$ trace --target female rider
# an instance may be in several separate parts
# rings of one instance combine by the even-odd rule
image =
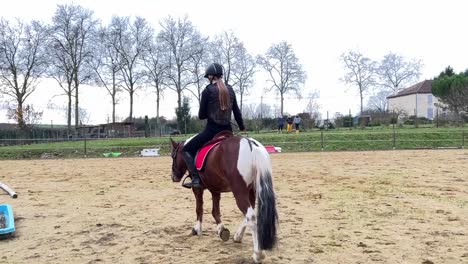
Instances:
[[[231,120],[231,112],[234,113],[234,117],[241,131],[245,130],[241,113],[237,103],[235,93],[231,86],[224,83],[223,78],[223,67],[217,63],[211,63],[206,69],[204,77],[208,79],[211,83],[202,91],[199,112],[199,119],[203,120],[207,118],[207,123],[205,129],[190,140],[183,148],[183,157],[192,176],[191,182],[182,184],[187,188],[201,188],[200,181],[198,172],[196,168],[194,159],[197,152],[202,146],[214,137],[218,133],[225,130],[232,131]]]

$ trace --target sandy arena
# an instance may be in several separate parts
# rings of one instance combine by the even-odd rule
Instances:
[[[280,222],[278,247],[272,252],[267,252],[266,263],[404,263],[428,264],[468,263],[468,150],[417,150],[411,151],[296,153],[277,154],[272,156],[274,178]],[[1,192],[0,203],[10,203],[14,209],[17,231],[14,238],[0,240],[0,263],[251,263],[252,243],[249,229],[241,244],[232,242],[232,235],[243,218],[236,206],[231,194],[223,194],[221,202],[222,219],[231,232],[231,240],[224,242],[214,234],[216,229],[211,213],[211,196],[205,192],[205,211],[202,237],[191,236],[191,229],[195,221],[194,199],[191,192],[170,180],[171,157],[153,158],[81,159],[61,160],[0,161],[0,181],[6,183],[18,193],[18,199],[13,199]]]

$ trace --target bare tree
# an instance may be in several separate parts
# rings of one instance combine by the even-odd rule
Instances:
[[[92,56],[91,47],[92,37],[99,21],[93,18],[93,11],[78,5],[70,4],[72,5],[58,5],[54,16],[52,20],[53,22],[51,30],[52,45],[50,46],[57,51],[53,51],[63,61],[58,63],[54,63],[56,67],[62,67],[54,75],[59,80],[59,84],[64,82],[63,76],[67,82],[69,76],[72,80],[75,103],[75,126],[79,125],[79,85],[90,79],[89,69],[85,67],[85,62]],[[66,92],[70,93],[71,89],[68,86]],[[69,102],[71,98],[69,94]]]
[[[67,114],[67,129],[69,135],[72,131],[71,125],[72,121],[72,100],[74,91],[73,80],[73,66],[71,61],[68,57],[66,51],[60,48],[59,44],[52,42],[47,45],[52,48],[48,49],[50,67],[47,74],[50,77],[56,80],[62,90],[67,97],[68,101]]]
[[[88,61],[89,67],[93,71],[94,83],[105,88],[110,96],[112,104],[112,122],[116,123],[116,106],[119,102],[118,93],[122,92],[121,81],[118,77],[121,70],[121,64],[119,60],[119,54],[116,48],[118,40],[115,35],[111,35],[108,29],[103,27],[99,31],[96,35],[94,40],[93,57]]]
[[[47,105],[47,109],[50,110],[63,114],[64,117],[68,118],[69,114],[69,109],[68,105],[57,105],[49,101],[49,102]],[[84,123],[85,124],[89,122],[90,120],[90,113],[85,109],[81,107],[79,107],[80,117],[80,119],[79,123],[82,124]],[[73,119],[72,117],[72,121],[74,121]]]
[[[15,101],[14,118],[18,123],[19,127],[24,133],[28,133],[28,127],[25,118],[25,114],[35,116],[30,112],[35,110],[28,105],[26,110],[25,100],[36,90],[40,78],[43,76],[47,65],[45,53],[45,41],[47,36],[46,29],[38,22],[34,21],[29,24],[26,24],[20,20],[16,20],[13,24],[2,18],[0,21],[0,94],[3,94]]]
[[[364,94],[371,86],[375,84],[375,68],[376,63],[370,59],[366,57],[361,53],[357,51],[350,50],[342,54],[340,59],[343,64],[346,71],[343,79],[341,80],[348,84],[354,85],[358,87],[360,98],[360,112],[363,113],[363,108]]]
[[[214,40],[211,44],[211,50],[212,60],[221,64],[224,65],[225,71],[224,76],[225,82],[231,84],[236,92],[240,95],[240,108],[242,112],[244,96],[249,93],[248,89],[253,85],[253,76],[255,72],[256,63],[252,55],[248,54],[244,45],[232,31],[224,31],[224,32],[216,36]]]
[[[206,66],[213,62],[209,61],[208,50],[209,46],[208,43],[208,38],[202,38],[202,40],[199,44],[198,51],[192,55],[192,59],[189,61],[188,66],[189,70],[192,74],[194,90],[190,89],[189,90],[195,97],[198,101],[199,104],[201,100],[201,94],[205,86],[206,82],[205,78],[204,78]]]
[[[391,94],[395,94],[406,86],[411,84],[417,81],[421,75],[421,70],[423,66],[422,61],[414,59],[407,60],[402,56],[391,52],[384,56],[384,57],[377,69],[377,73],[379,80],[379,84],[386,90],[390,91]]]
[[[91,116],[89,112],[85,109],[81,107],[79,107],[79,113],[80,121],[80,125],[87,124],[88,124],[91,119]]]
[[[23,108],[20,116],[18,112],[19,110],[17,106],[15,105],[8,109],[7,113],[7,117],[10,119],[15,121],[19,123],[18,119],[21,115],[21,117],[25,127],[26,125],[29,131],[34,125],[38,124],[40,120],[41,120],[43,115],[43,111],[36,111],[32,105],[26,104],[28,105],[23,105]]]
[[[202,42],[202,38],[200,34],[186,16],[185,18],[176,20],[169,16],[160,23],[162,30],[159,34],[158,37],[167,49],[169,58],[169,71],[168,78],[171,85],[167,87],[177,93],[177,109],[181,109],[182,105],[182,92],[194,83],[193,75],[188,67],[195,54],[200,53],[200,42]],[[181,123],[180,119],[178,123]]]
[[[270,104],[260,103],[261,104],[257,105],[255,112],[255,116],[261,119],[274,117],[274,112]]]
[[[234,90],[240,95],[239,99],[240,103],[240,109],[242,113],[244,96],[249,94],[249,89],[253,86],[256,63],[252,55],[248,54],[242,43],[239,47],[235,61],[235,67],[232,72],[233,85]]]
[[[382,90],[377,92],[373,95],[369,97],[367,109],[374,110],[380,112],[387,112],[388,108],[388,102],[387,98],[391,93],[387,90]]]
[[[145,47],[147,47],[152,38],[153,34],[152,29],[144,18],[140,17],[136,17],[132,24],[129,17],[120,17],[114,16],[110,26],[110,33],[111,37],[116,39],[114,46],[118,53],[119,54],[123,87],[129,94],[130,98],[130,107],[129,120],[133,121],[133,109],[134,95],[137,90],[141,88],[141,85],[144,81],[145,72],[143,67],[142,58]]]
[[[156,96],[156,122],[158,126],[160,123],[159,119],[160,99],[167,84],[168,62],[166,54],[163,47],[157,38],[153,38],[148,44],[145,49],[143,60],[146,70],[146,76],[149,82],[155,88]]]
[[[318,120],[320,117],[320,104],[318,103],[319,93],[316,91],[309,93],[308,98],[307,104],[304,112],[309,114],[312,120]]]
[[[301,95],[301,87],[305,82],[307,76],[302,67],[292,48],[292,46],[285,41],[278,43],[271,46],[264,56],[257,56],[257,63],[261,65],[268,73],[269,77],[267,81],[272,85],[266,89],[266,91],[271,91],[273,90],[280,95],[281,101],[281,115],[283,115],[284,105],[284,95],[293,91],[300,99]]]
[[[255,103],[250,103],[245,106],[242,112],[242,115],[244,119],[249,120],[247,119],[252,119],[256,118],[255,114],[257,106],[257,104]]]
[[[226,31],[216,36],[213,43],[213,52],[214,61],[219,63],[223,65],[225,69],[224,76],[225,83],[231,84],[231,77],[233,73],[236,69],[236,62],[239,58],[240,53],[242,48],[245,50],[242,43],[238,38],[232,31]]]

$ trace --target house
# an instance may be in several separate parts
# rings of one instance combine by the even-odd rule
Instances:
[[[388,101],[388,107],[389,111],[399,113],[403,112],[409,116],[423,117],[432,120],[436,117],[436,112],[438,107],[439,99],[432,94],[432,80],[425,80],[403,90],[394,95],[387,97]]]

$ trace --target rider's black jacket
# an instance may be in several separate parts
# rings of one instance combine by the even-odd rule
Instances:
[[[201,98],[199,113],[199,118],[203,120],[203,119],[207,119],[207,125],[213,127],[225,127],[230,125],[231,119],[231,112],[234,113],[234,117],[241,131],[245,129],[243,122],[242,115],[239,108],[234,91],[230,85],[226,85],[229,92],[230,98],[228,104],[228,108],[226,111],[222,111],[220,106],[219,97],[219,92],[217,86],[214,84],[210,84],[203,90]]]

